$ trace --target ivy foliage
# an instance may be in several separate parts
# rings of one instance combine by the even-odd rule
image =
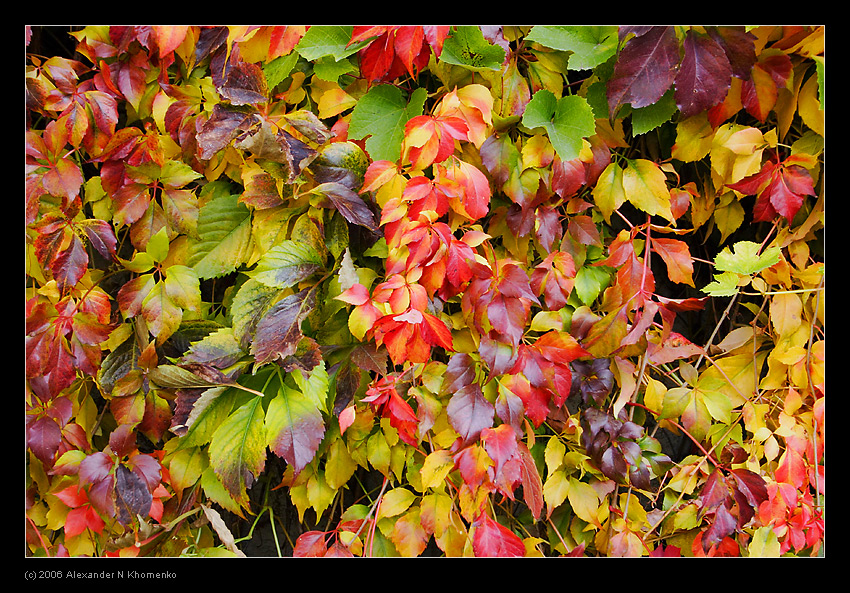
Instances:
[[[233,525],[256,523],[274,492],[291,510],[291,522],[272,522],[279,554],[301,556],[765,556],[822,554],[824,489],[824,27],[522,26],[90,26],[72,29],[73,56],[41,55],[27,28],[25,179],[27,548],[33,556],[243,555]]]

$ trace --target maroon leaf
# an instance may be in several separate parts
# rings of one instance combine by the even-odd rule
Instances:
[[[87,219],[78,224],[83,230],[92,246],[106,259],[111,259],[115,252],[115,248],[117,244],[117,240],[111,225],[103,220],[91,219]]]
[[[57,423],[51,418],[46,416],[38,419],[29,426],[26,433],[26,444],[36,457],[44,464],[49,467],[53,465],[54,457],[60,446],[62,437],[61,429]]]
[[[703,533],[702,542],[703,551],[707,553],[712,546],[720,542],[725,538],[735,532],[737,526],[737,522],[735,518],[724,505],[720,505],[714,515],[714,518],[709,528]]]
[[[492,426],[495,413],[495,408],[484,396],[479,384],[473,383],[462,388],[453,395],[447,407],[448,420],[465,444],[477,440],[482,430]]]
[[[199,151],[198,157],[203,160],[208,160],[216,153],[227,146],[236,136],[240,130],[248,129],[252,123],[258,121],[257,115],[229,109],[224,105],[219,103],[214,106],[212,114],[209,119],[205,122],[196,137]]]
[[[756,38],[753,34],[746,31],[745,27],[739,26],[724,26],[722,27],[711,27],[707,29],[712,38],[723,47],[729,61],[733,76],[742,79],[748,78],[751,70],[756,61],[755,44]]]
[[[115,503],[117,511],[117,517],[122,524],[127,525],[136,515],[147,516],[150,512],[152,501],[152,496],[142,479],[124,465],[120,465],[116,468],[115,489]]]
[[[254,105],[266,102],[268,90],[262,69],[256,64],[244,62],[238,62],[232,66],[223,85],[217,89],[220,97],[234,105]]]
[[[628,103],[636,108],[645,107],[658,101],[670,87],[676,76],[676,68],[679,62],[679,47],[673,26],[655,26],[650,28],[643,34],[628,41],[621,52],[612,77],[608,82],[607,95],[610,113],[614,114],[623,105]]]
[[[314,308],[316,301],[315,289],[308,288],[287,297],[272,306],[257,324],[256,335],[250,351],[258,363],[263,364],[278,358],[284,358],[295,353],[298,344],[303,335],[301,331],[301,323]]]
[[[683,117],[687,118],[711,107],[723,101],[731,85],[732,69],[725,51],[714,39],[700,34],[691,29],[686,35],[684,42],[684,56],[675,79],[675,97],[676,103]]]
[[[348,222],[362,226],[375,233],[380,232],[375,220],[375,216],[373,212],[359,195],[344,185],[334,182],[328,182],[319,185],[313,191],[327,197]]]

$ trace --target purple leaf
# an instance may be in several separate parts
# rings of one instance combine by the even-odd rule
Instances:
[[[635,108],[645,107],[658,101],[670,87],[676,77],[676,68],[679,62],[679,47],[673,26],[655,26],[639,36],[630,39],[621,52],[612,76],[608,83],[607,93],[610,113],[614,114],[622,105],[629,103]]]
[[[731,85],[732,69],[724,49],[713,39],[689,30],[684,41],[684,56],[675,80],[675,101],[683,117],[686,118],[712,107],[723,101]]]

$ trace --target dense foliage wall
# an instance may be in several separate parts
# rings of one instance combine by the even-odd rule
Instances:
[[[262,517],[280,555],[613,556],[757,556],[822,554],[824,494],[824,28],[808,26],[719,27],[427,26],[90,26],[69,31],[66,56],[39,53],[49,30],[27,27],[25,178],[27,551],[36,556],[242,555]]]

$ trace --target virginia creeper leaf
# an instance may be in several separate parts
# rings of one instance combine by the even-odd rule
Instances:
[[[290,388],[284,384],[269,404],[265,419],[265,427],[269,448],[293,467],[295,477],[312,461],[325,433],[325,427],[322,415],[314,401],[299,390]]]
[[[675,78],[675,95],[676,103],[683,117],[686,118],[706,110],[723,101],[731,84],[732,70],[726,53],[720,44],[710,37],[698,33],[691,28],[686,34],[683,45],[684,55]]]
[[[307,244],[289,240],[285,240],[273,247],[261,257],[255,269],[250,272],[249,276],[267,286],[280,289],[287,288],[307,279],[323,267],[322,259],[312,246]]]
[[[473,71],[500,70],[505,59],[505,51],[500,47],[489,43],[486,39],[478,26],[456,26],[449,36],[445,39],[439,59],[447,63],[463,67]]]
[[[358,102],[351,115],[348,133],[348,137],[353,140],[366,139],[365,147],[373,161],[385,160],[395,162],[401,155],[401,146],[404,135],[404,127],[408,120],[421,114],[427,94],[425,88],[418,88],[412,93],[407,102],[400,88],[387,84],[373,86]]]
[[[239,201],[239,195],[229,195],[215,198],[201,208],[197,228],[198,238],[190,242],[188,265],[194,269],[200,279],[204,279],[220,277],[233,271],[247,259],[250,250],[251,228],[251,211]]]
[[[316,303],[316,292],[314,287],[305,289],[282,299],[270,307],[259,320],[256,327],[256,334],[251,346],[251,353],[259,364],[268,363],[278,358],[282,359],[295,353],[297,346],[303,335],[301,331],[301,323],[312,311]]]
[[[568,63],[570,70],[587,70],[592,69],[608,60],[617,50],[617,26],[544,26],[538,25],[533,27],[525,39],[556,50],[572,52]]]
[[[645,107],[658,101],[670,87],[676,77],[676,68],[679,63],[679,45],[672,26],[652,26],[645,34],[629,39],[621,52],[614,68],[614,72],[607,84],[607,95],[610,113],[615,114],[622,105],[629,104],[635,108]]]
[[[262,397],[254,396],[230,415],[215,431],[212,436],[209,449],[210,463],[222,484],[233,499],[243,507],[248,507],[247,490],[264,470],[266,458],[265,448],[267,444]]]
[[[595,133],[595,121],[592,109],[584,98],[576,95],[567,96],[557,99],[551,91],[543,89],[536,92],[526,107],[522,119],[523,125],[529,128],[541,127],[545,129],[553,146],[561,159],[567,161],[578,158],[583,145],[582,139],[591,136]]]

